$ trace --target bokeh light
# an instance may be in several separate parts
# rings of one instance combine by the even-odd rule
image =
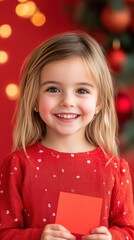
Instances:
[[[11,100],[16,100],[18,98],[19,94],[19,86],[16,84],[12,83],[7,85],[5,90],[7,97]]]
[[[7,62],[8,60],[8,54],[4,51],[0,51],[0,64],[3,64]]]
[[[10,25],[8,24],[4,24],[0,26],[0,37],[4,38],[8,38],[12,33],[12,29]]]
[[[35,12],[37,7],[36,8],[36,4],[32,1],[28,1],[28,2],[18,4],[15,9],[16,14],[20,17],[24,18],[28,18],[32,16]]]
[[[46,21],[46,18],[44,14],[40,12],[36,12],[31,18],[31,22],[34,23],[32,24],[38,27],[42,26],[42,24],[43,26]]]
[[[29,1],[27,0],[18,0],[18,2],[23,3]]]

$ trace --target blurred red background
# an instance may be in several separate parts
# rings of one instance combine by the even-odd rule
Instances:
[[[68,21],[67,17],[63,14],[64,1],[62,0],[54,1],[56,0],[47,1],[49,0],[44,1],[40,0],[34,1],[36,4],[46,16],[46,21],[43,26],[37,27],[32,24],[29,19],[20,18],[15,12],[16,5],[19,4],[17,0],[4,0],[0,2],[0,25],[5,24],[9,24],[12,29],[12,35],[8,38],[0,38],[0,51],[6,51],[9,56],[9,60],[4,64],[0,64],[0,132],[1,136],[0,149],[0,159],[4,157],[11,150],[12,142],[12,128],[13,124],[12,119],[16,101],[8,99],[6,95],[5,91],[7,84],[12,83],[19,83],[19,76],[21,67],[23,62],[26,57],[36,46],[49,37],[55,34],[65,31],[73,29],[73,24]]]

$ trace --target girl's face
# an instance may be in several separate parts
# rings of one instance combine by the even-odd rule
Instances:
[[[41,72],[40,79],[40,87],[38,99],[38,109],[40,116],[46,125],[46,137],[48,135],[53,137],[53,134],[58,134],[56,136],[65,136],[74,135],[81,137],[85,136],[85,129],[88,124],[93,118],[96,111],[98,95],[98,91],[95,82],[95,80],[90,71],[85,64],[81,58],[77,57],[72,58],[58,61],[48,64],[44,66]]]

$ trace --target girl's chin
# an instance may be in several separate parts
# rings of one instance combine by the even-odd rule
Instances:
[[[80,130],[78,129],[74,129],[74,126],[72,129],[68,128],[70,129],[64,128],[59,129],[61,130],[54,130],[55,134],[55,135],[62,137],[69,137],[76,136],[76,138],[79,134],[79,136],[83,136],[83,133],[85,136],[85,129]]]

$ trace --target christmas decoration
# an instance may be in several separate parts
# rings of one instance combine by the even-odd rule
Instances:
[[[114,40],[113,45],[113,49],[110,49],[107,53],[107,59],[110,65],[112,70],[117,73],[120,72],[123,67],[123,66],[125,62],[126,57],[125,50],[124,52],[121,48],[120,50],[120,44],[118,40]]]
[[[134,37],[134,0],[92,0],[75,0],[75,4],[71,5],[71,1],[69,0],[68,5],[66,1],[66,14],[68,14],[68,18],[75,23],[78,28],[85,31],[95,38],[103,47],[105,50],[106,56],[114,78],[116,83],[116,89],[118,89],[118,93],[116,97],[116,107],[119,124],[120,150],[122,154],[129,156],[128,152],[134,149],[134,43],[133,45]],[[72,6],[71,11],[69,11],[69,6]]]
[[[130,98],[127,93],[121,92],[119,92],[116,99],[116,108],[118,117],[120,124],[123,124],[127,122],[132,116],[132,103]]]
[[[131,19],[131,12],[128,7],[127,9],[126,7],[120,10],[113,9],[109,7],[104,7],[100,15],[100,19],[103,25],[104,26],[110,31],[119,33],[123,31],[129,26]]]

